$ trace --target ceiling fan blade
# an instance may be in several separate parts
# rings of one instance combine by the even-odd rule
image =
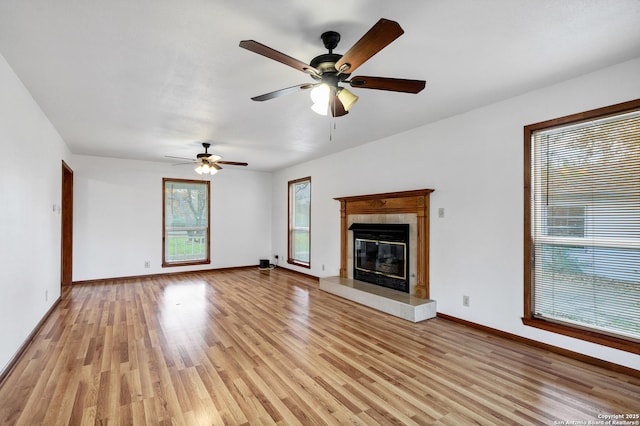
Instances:
[[[319,71],[315,68],[301,61],[253,40],[244,40],[239,43],[239,46],[243,48],[266,57],[277,61],[306,73],[320,75]]]
[[[335,96],[330,100],[329,107],[330,111],[333,117],[339,117],[348,114],[339,98]]]
[[[315,86],[316,84],[303,83],[299,85],[277,90],[272,92],[250,98],[253,100],[256,101],[264,101],[292,93],[302,90],[308,89]]]
[[[165,158],[182,159],[180,160],[195,161],[192,159],[183,157],[171,156],[164,156]]]
[[[352,77],[349,83],[352,87],[383,90],[410,93],[418,93],[424,89],[427,81],[421,80],[413,80],[379,77],[359,76]]]
[[[358,41],[336,62],[335,67],[338,71],[349,74],[405,32],[397,22],[382,18]],[[340,69],[348,64],[348,68],[343,71]]]
[[[190,162],[186,162],[176,163],[172,164],[172,166],[185,165],[189,164],[193,164],[195,162],[191,161]]]
[[[221,164],[237,166],[248,166],[248,163],[244,162],[225,161],[218,161],[213,165],[217,164]]]
[[[209,166],[217,170],[222,170],[222,166],[221,168],[218,164],[215,163],[213,163]]]

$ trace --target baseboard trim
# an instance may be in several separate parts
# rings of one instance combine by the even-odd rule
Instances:
[[[549,344],[544,343],[531,339],[469,321],[441,313],[437,313],[436,317],[458,323],[466,326],[486,332],[514,341],[532,346],[568,357],[580,361],[599,367],[616,372],[626,374],[640,379],[640,370],[638,370],[611,362],[603,360]]]
[[[160,277],[185,275],[195,273],[202,273],[220,271],[226,271],[239,270],[251,268],[258,268],[258,265],[249,265],[245,266],[230,267],[218,268],[213,268],[183,271],[159,273],[153,274],[139,275],[115,277],[73,281],[72,285],[102,284],[112,281],[122,281],[136,279],[146,279]]]
[[[302,276],[306,278],[314,280],[318,282],[319,282],[320,278],[316,276],[300,271],[292,269],[282,266],[277,266],[278,269]]]
[[[17,364],[25,352],[31,344],[33,340],[51,314],[62,300],[62,296],[59,296],[53,304],[41,319],[15,354],[8,363],[4,370],[0,372],[0,387],[3,386],[5,381]]]

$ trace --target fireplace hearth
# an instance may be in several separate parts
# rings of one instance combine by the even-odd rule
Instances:
[[[353,223],[348,229],[353,232],[353,275],[354,279],[408,293],[410,292],[409,277],[409,224],[363,223]]]

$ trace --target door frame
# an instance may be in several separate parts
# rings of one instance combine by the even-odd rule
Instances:
[[[67,286],[72,284],[72,278],[73,238],[73,170],[62,160],[62,178],[61,201],[61,286]]]

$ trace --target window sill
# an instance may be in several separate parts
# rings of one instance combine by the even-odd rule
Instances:
[[[535,318],[521,318],[524,325],[575,338],[610,347],[631,353],[640,354],[640,344],[633,341],[611,336],[593,331],[579,328]]]
[[[188,262],[181,262],[169,263],[163,262],[162,265],[163,268],[168,267],[177,267],[184,266],[201,265],[210,264],[211,262],[208,258],[207,260]]]
[[[287,262],[289,264],[305,268],[310,269],[310,263],[304,263],[290,259],[288,259]]]

